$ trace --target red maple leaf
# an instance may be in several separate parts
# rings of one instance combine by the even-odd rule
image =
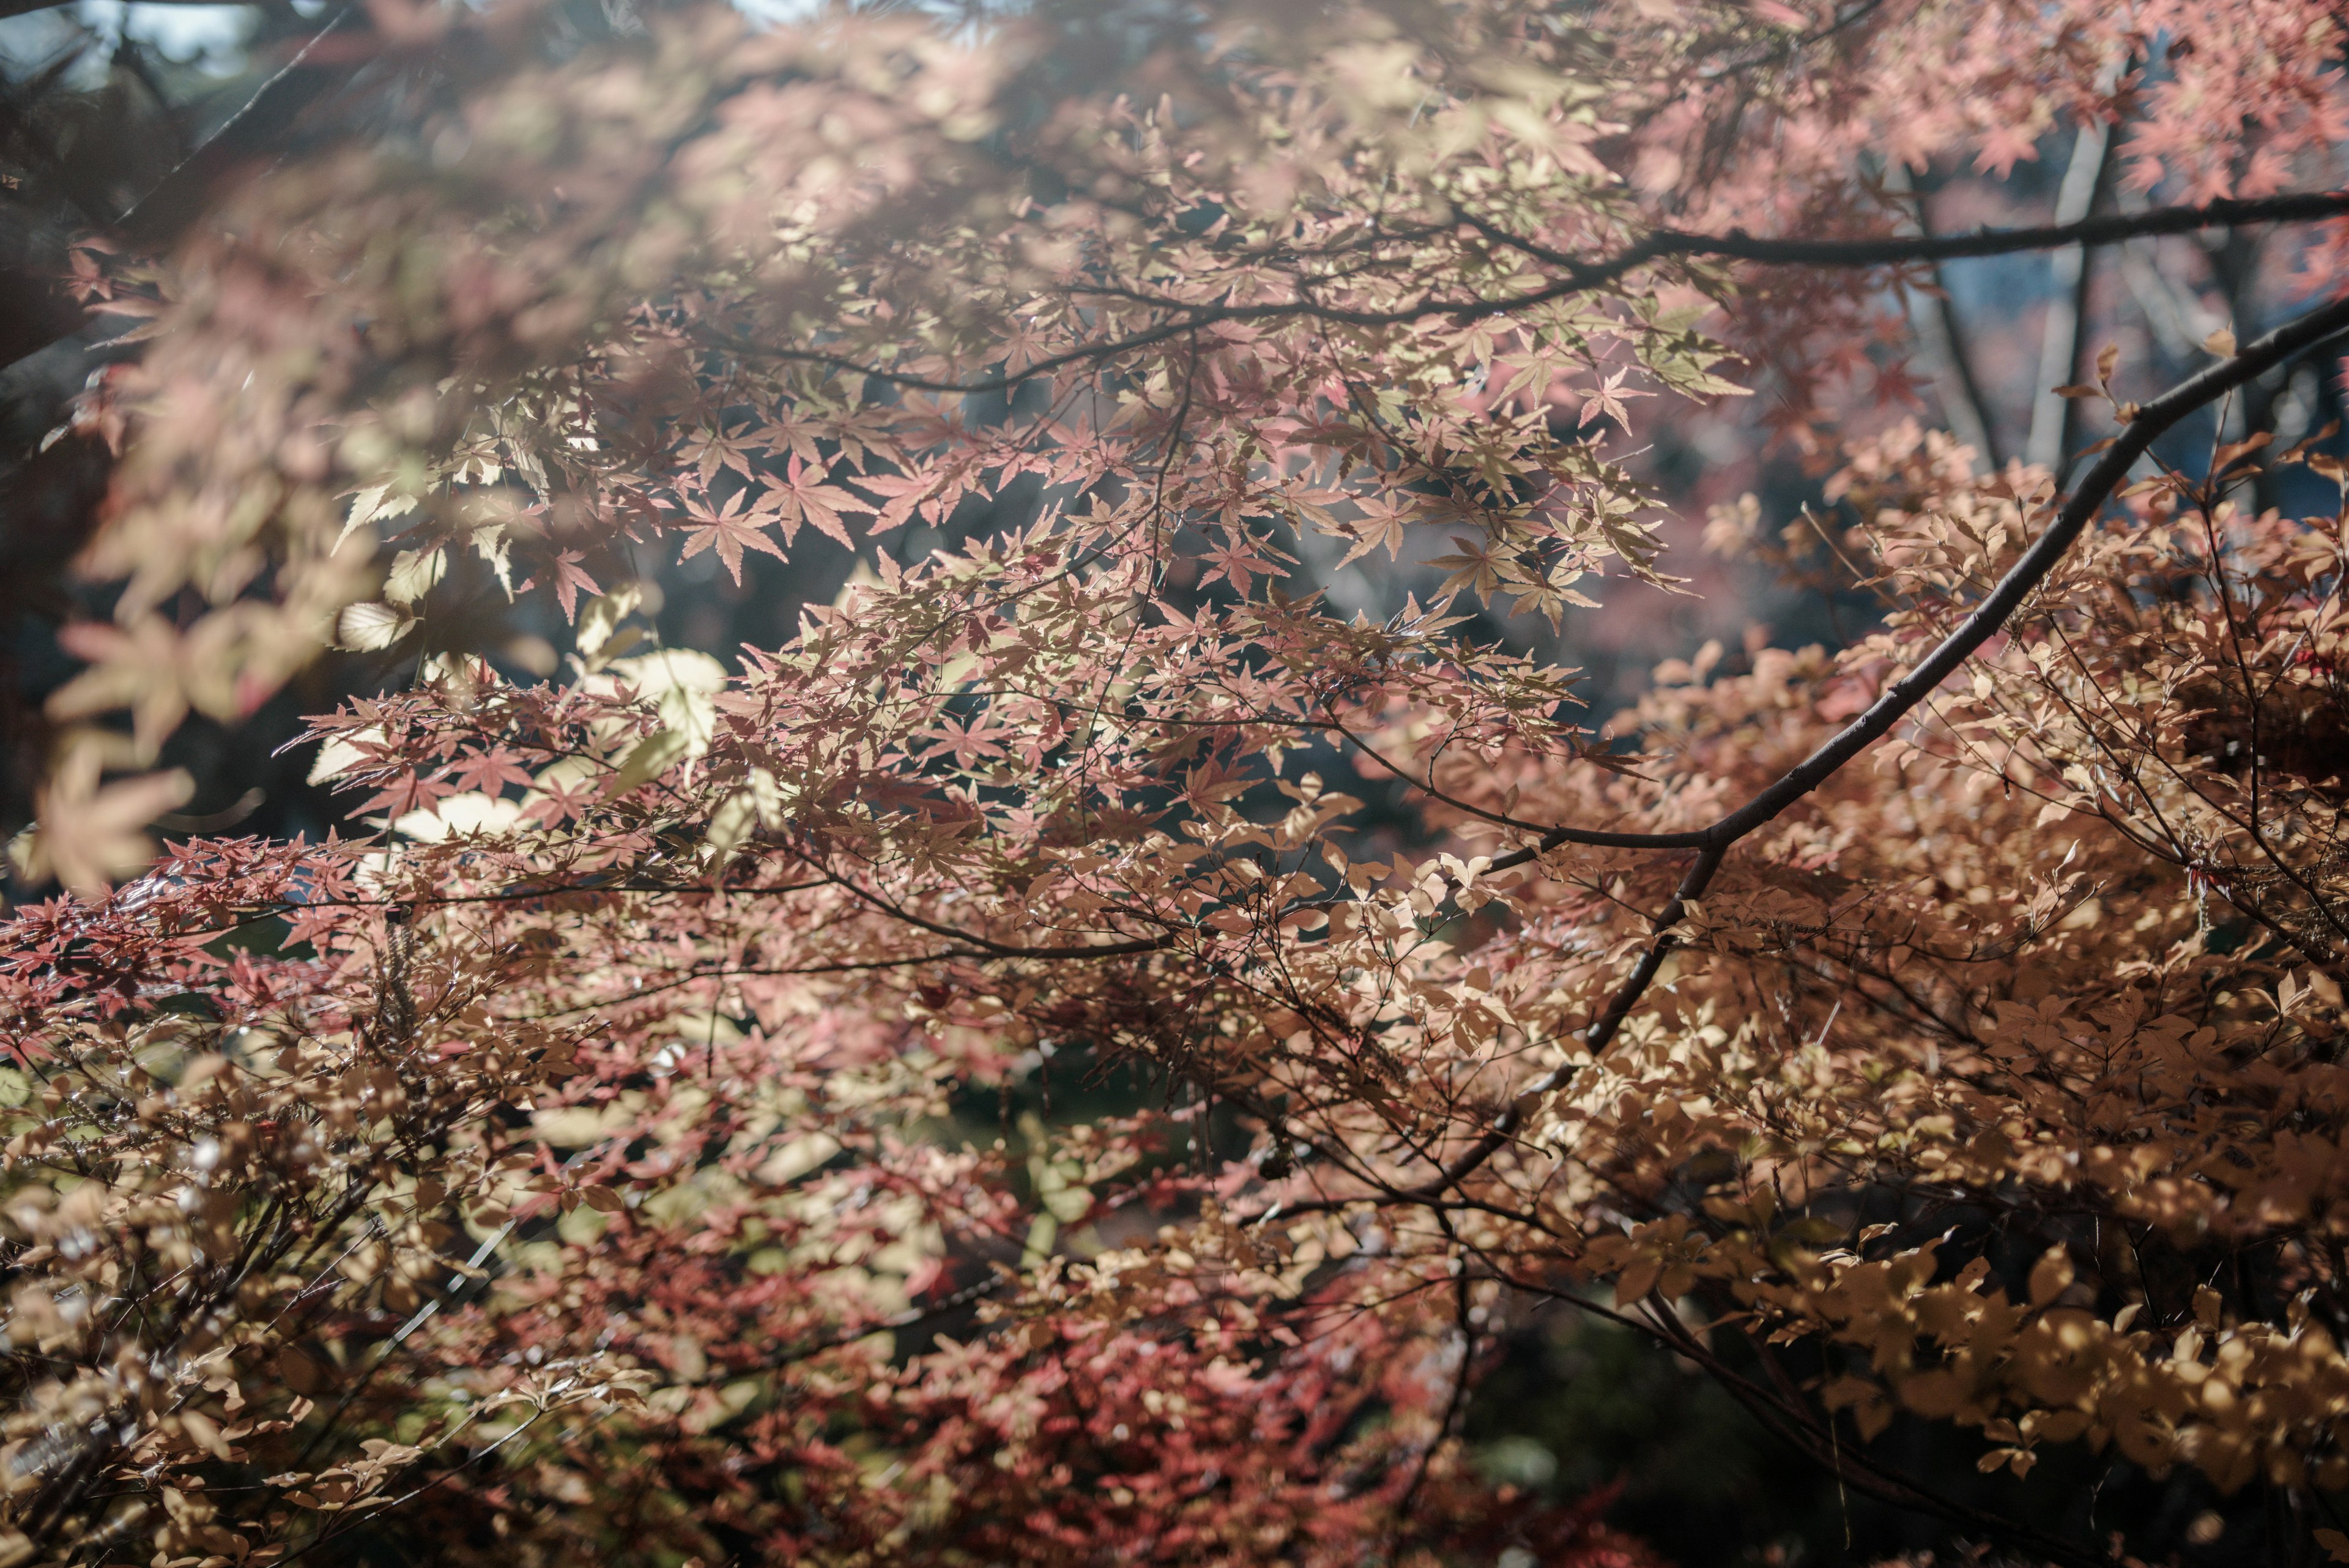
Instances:
[[[794,541],[801,524],[811,524],[843,545],[853,545],[853,541],[839,514],[844,512],[869,515],[874,509],[849,490],[822,483],[823,472],[794,453],[789,461],[784,477],[778,481],[770,476],[771,491],[761,498],[761,508],[771,507],[783,530],[786,545]]]
[[[766,534],[766,518],[758,512],[744,514],[746,493],[739,490],[713,510],[705,494],[686,497],[688,539],[678,558],[687,560],[713,546],[737,585],[740,584],[743,550],[751,548],[782,560],[783,553]]]

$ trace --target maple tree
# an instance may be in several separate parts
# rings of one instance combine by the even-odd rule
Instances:
[[[839,15],[770,32],[694,9],[581,51],[536,7],[375,9],[383,78],[337,137],[236,191],[164,259],[86,259],[87,295],[150,316],[145,353],[87,393],[76,419],[121,449],[89,571],[123,584],[116,618],[68,631],[87,667],[51,703],[73,732],[17,858],[68,890],[10,912],[0,969],[5,1099],[9,1561],[263,1563],[379,1552],[429,1562],[1654,1562],[1601,1516],[1480,1473],[1458,1433],[1508,1320],[1550,1303],[1633,1329],[1692,1363],[1839,1483],[2029,1561],[2109,1562],[2130,1542],[1906,1463],[1882,1436],[1923,1422],[2021,1485],[2044,1459],[2265,1494],[2270,1540],[2349,1559],[2344,1237],[2343,510],[2246,502],[2337,486],[2330,431],[2180,441],[2347,333],[2338,27],[2323,5],[1472,4]],[[2053,462],[2003,463],[1912,419],[1885,294],[1958,260],[2289,223],[2296,310],[2170,384],[2066,338]],[[1675,419],[1774,439],[1828,470],[1817,512],[1716,508],[1707,542],[1879,607],[1845,645],[1674,660],[1622,715],[1591,713],[1568,671],[1489,628],[1568,625],[1614,594],[1672,590],[1669,500],[1638,449]],[[413,679],[313,720],[317,776],[349,791],[364,837],[142,839],[189,786],[154,761],[186,713],[248,714],[326,640],[398,655]],[[826,547],[856,554],[858,576],[736,668],[648,634],[652,556],[745,567]],[[1941,235],[1904,182],[1940,162],[2006,171],[2074,125],[2136,198],[2038,224]],[[567,669],[435,635],[464,572],[559,607]],[[1399,593],[1381,616],[1333,609],[1328,581],[1385,560]]]

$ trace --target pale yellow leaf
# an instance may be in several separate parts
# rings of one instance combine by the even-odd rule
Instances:
[[[608,800],[623,795],[645,784],[686,755],[690,746],[687,735],[665,729],[639,741],[626,756],[605,788],[604,798]]]

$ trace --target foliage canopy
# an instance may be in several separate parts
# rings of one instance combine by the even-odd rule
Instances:
[[[13,1560],[263,1563],[378,1549],[428,1562],[1085,1562],[1642,1561],[1601,1522],[1479,1475],[1455,1440],[1464,1399],[1509,1315],[1557,1301],[1662,1341],[1847,1484],[2032,1560],[2107,1562],[2102,1537],[1903,1466],[1886,1431],[1939,1423],[2019,1480],[2050,1453],[2280,1499],[2271,1516],[2349,1558],[2323,1511],[2349,1490],[2349,1116],[2342,512],[2246,504],[2251,484],[2335,485],[2328,431],[2282,450],[2258,431],[2189,460],[2171,436],[2349,329],[2337,217],[2299,252],[2303,311],[2166,389],[2103,355],[2065,389],[2113,433],[2051,472],[1883,413],[1904,387],[1882,291],[1946,258],[2339,215],[2340,29],[2319,4],[1389,4],[836,16],[773,32],[694,9],[580,49],[536,7],[377,9],[381,75],[320,148],[247,185],[161,261],[89,258],[90,296],[150,317],[148,348],[78,408],[123,453],[89,569],[123,583],[118,617],[69,633],[88,667],[54,704],[78,731],[19,855],[73,891],[12,913],[0,961]],[[1680,661],[1612,719],[1495,623],[1565,624],[1612,590],[1677,587],[1647,432],[1759,389],[1763,432],[1832,469],[1819,514],[1720,509],[1708,540],[1876,596],[1878,618],[1844,646]],[[382,830],[360,840],[140,839],[184,785],[148,767],[186,712],[248,713],[327,639],[414,659],[411,681],[314,721],[319,765]],[[646,636],[645,557],[785,556],[831,541],[864,567],[790,643],[720,661]],[[2002,172],[2073,123],[2121,125],[2114,211],[1946,240],[1919,230],[1908,173],[1961,161]],[[433,631],[463,570],[560,605],[570,667],[537,680]],[[1322,590],[1350,563],[1433,563],[1436,591],[1347,615]],[[1365,787],[1401,781],[1412,823],[1381,837]]]

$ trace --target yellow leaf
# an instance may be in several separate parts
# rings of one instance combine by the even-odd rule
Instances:
[[[354,651],[373,651],[389,648],[405,637],[416,623],[414,618],[387,603],[367,602],[347,606],[336,618],[335,640],[337,646]]]
[[[747,836],[758,815],[754,794],[747,790],[731,794],[713,812],[706,836],[713,854],[712,875],[723,871]]]
[[[2030,1297],[2033,1307],[2044,1307],[2057,1297],[2074,1282],[2075,1269],[2067,1250],[2060,1245],[2050,1249],[2034,1267],[2030,1277]]]
[[[760,826],[771,831],[782,826],[784,799],[781,784],[774,774],[764,766],[753,766],[749,774],[750,796],[755,806]]]
[[[446,554],[442,548],[436,546],[431,549],[403,551],[396,556],[384,588],[384,597],[391,604],[401,607],[412,606],[442,579],[446,567]]]
[[[181,1427],[190,1439],[220,1459],[229,1459],[229,1447],[219,1426],[205,1415],[192,1409],[181,1412],[178,1417]]]
[[[723,689],[728,678],[724,666],[710,655],[689,649],[664,649],[653,653],[610,660],[610,670],[642,696],[656,702],[664,727],[682,735],[692,756],[707,752],[714,734],[715,693]]]
[[[580,613],[574,638],[582,659],[587,661],[590,669],[599,668],[602,661],[626,650],[625,646],[612,647],[621,621],[645,602],[644,585],[627,584],[591,601]]]
[[[662,730],[640,741],[626,755],[605,788],[604,798],[609,800],[628,794],[652,780],[686,754],[690,746],[687,736],[673,730]]]

